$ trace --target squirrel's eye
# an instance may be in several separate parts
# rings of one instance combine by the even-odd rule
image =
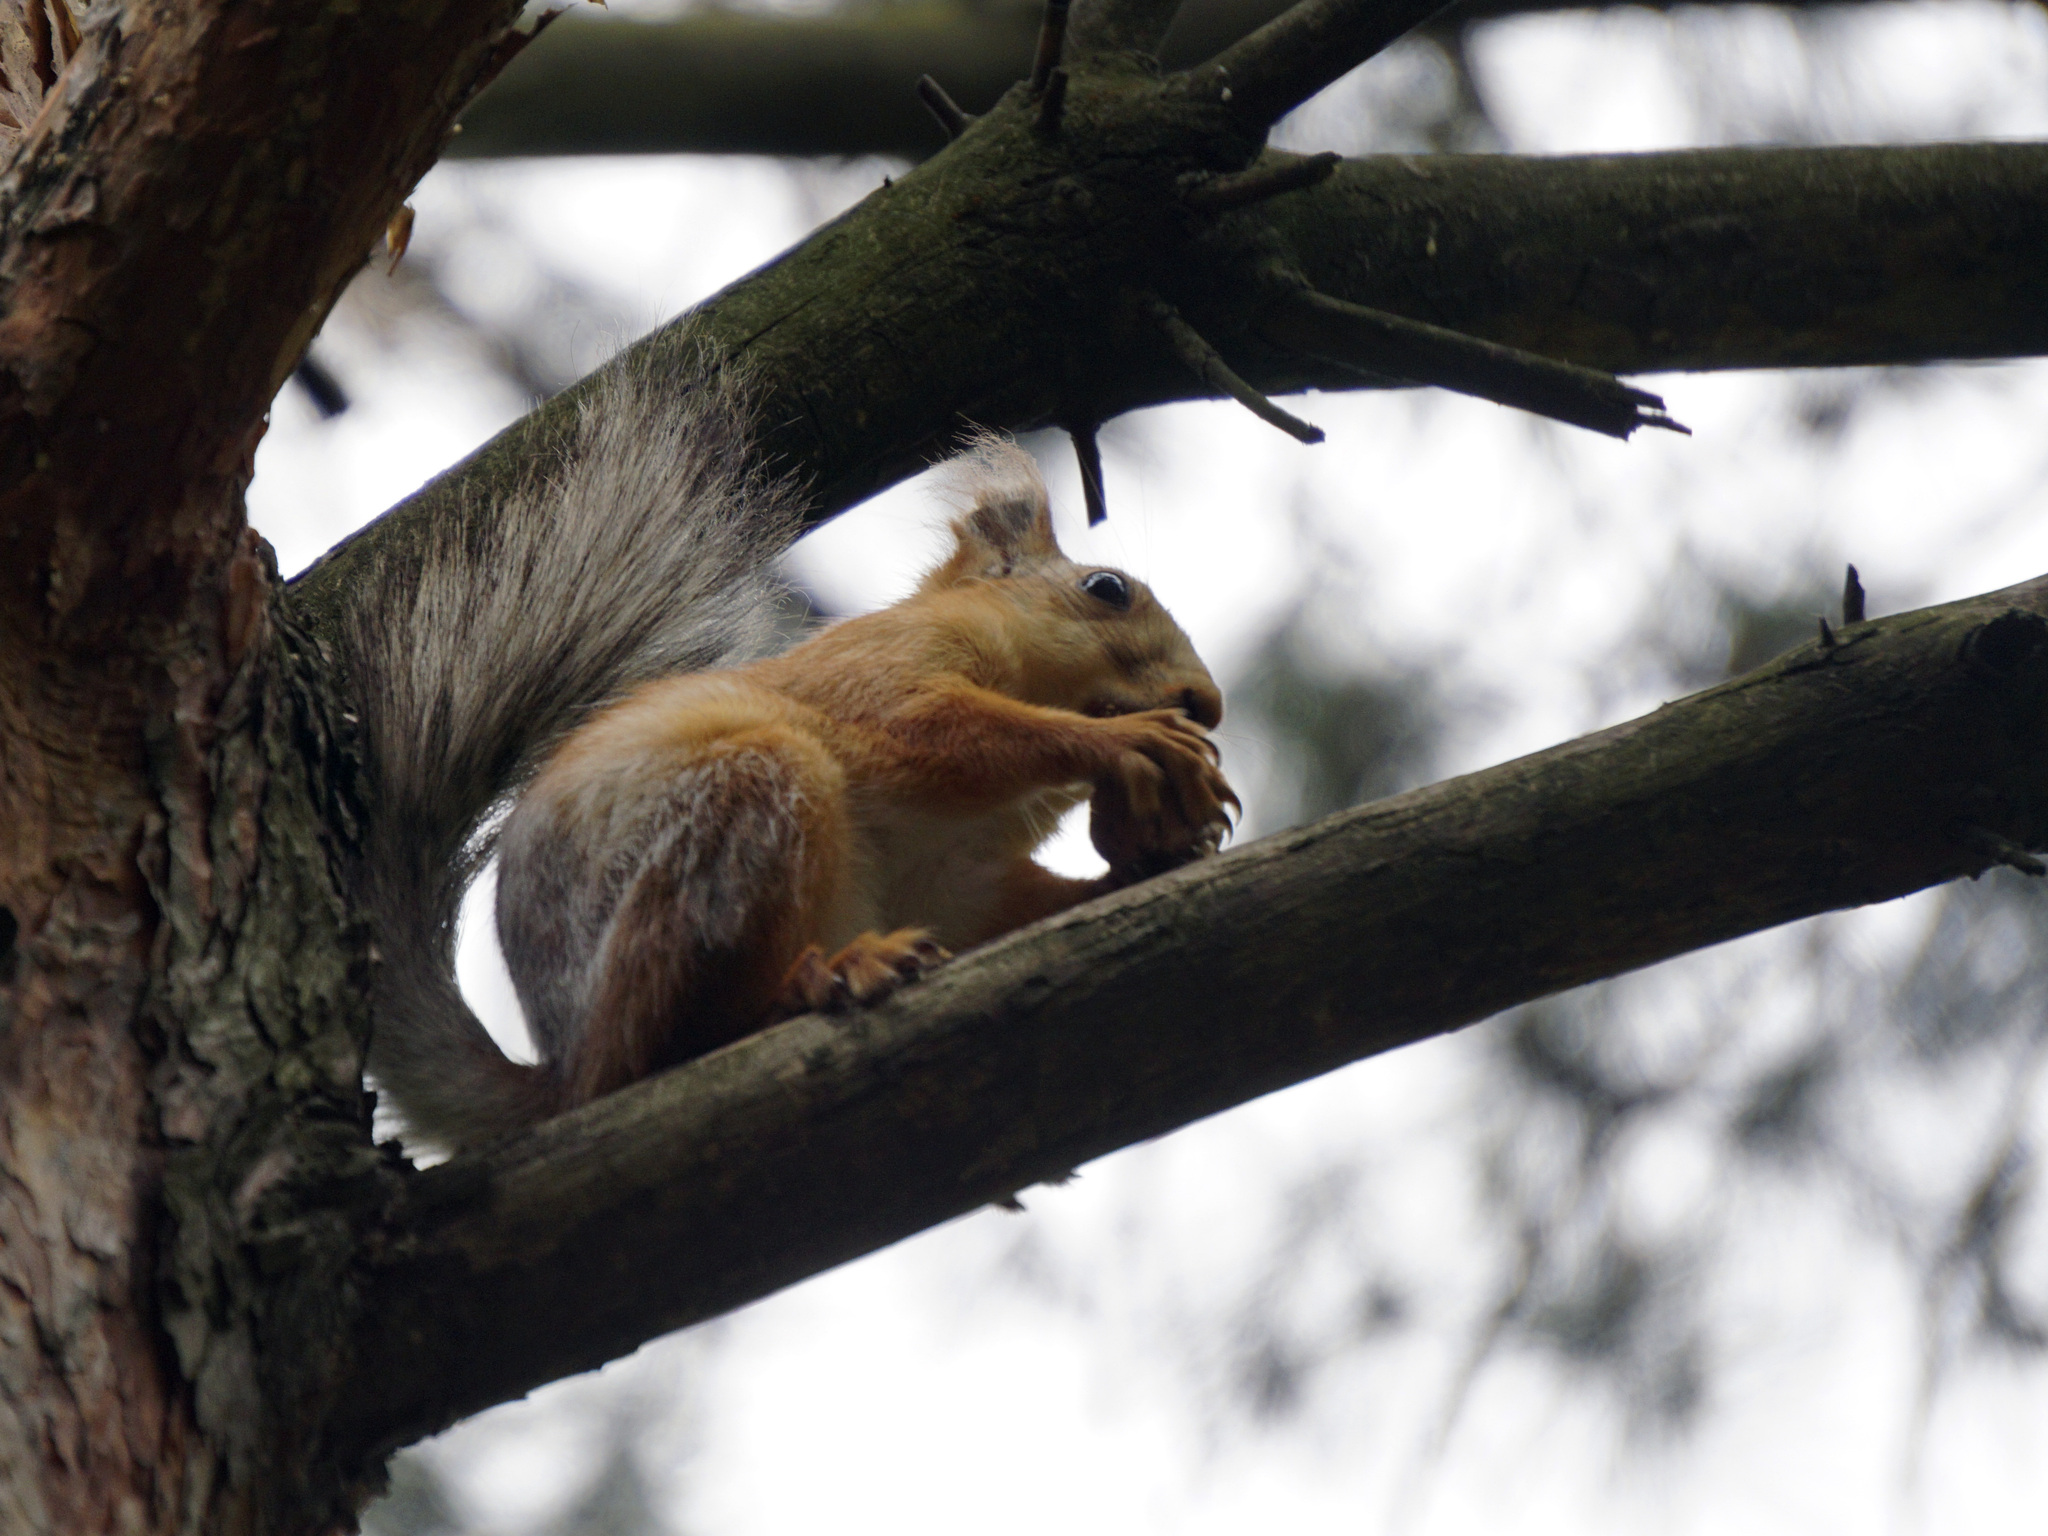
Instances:
[[[1131,593],[1127,581],[1116,572],[1103,570],[1094,572],[1083,578],[1080,584],[1082,590],[1091,596],[1119,610],[1128,609],[1131,603]]]

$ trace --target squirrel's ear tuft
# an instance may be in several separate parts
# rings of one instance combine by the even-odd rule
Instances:
[[[934,577],[954,580],[1005,573],[1025,558],[1058,555],[1045,485],[1031,456],[1006,437],[985,430],[976,432],[965,451],[943,464],[943,495],[962,511],[954,524],[956,548]]]

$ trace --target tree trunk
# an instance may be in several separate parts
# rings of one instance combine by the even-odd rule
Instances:
[[[137,24],[103,7],[6,172],[0,200],[0,548],[0,1135],[10,1192],[0,1214],[0,1526],[11,1532],[264,1532],[328,1528],[350,1519],[362,1467],[306,1454],[349,1356],[358,1298],[344,1280],[396,1177],[371,1146],[359,1072],[367,941],[341,894],[351,791],[311,644],[274,612],[275,571],[243,520],[242,492],[270,399],[405,190],[427,168],[512,5],[194,3]]]

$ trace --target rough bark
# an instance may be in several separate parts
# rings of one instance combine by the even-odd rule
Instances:
[[[928,71],[969,112],[984,112],[1027,69],[1042,7],[1030,0],[983,4],[891,4],[808,17],[705,10],[658,22],[571,13],[554,26],[469,109],[450,155],[461,158],[627,153],[745,153],[813,156],[879,154],[920,161],[944,147],[945,136],[915,96],[911,83]],[[1285,10],[1285,0],[1193,0],[1181,8],[1157,50],[1162,65],[1181,69],[1204,60]],[[1427,31],[1440,38],[1471,23],[1511,14],[1574,8],[1557,0],[1465,0]],[[1802,1],[1784,8],[1804,11],[1851,10],[1866,0]],[[1676,9],[1699,0],[1658,0],[1650,9]]]
[[[2048,578],[2000,594],[1844,627],[1749,675],[1600,734],[1277,836],[1065,914],[952,963],[882,1007],[847,1018],[798,1019],[419,1179],[374,1286],[361,1372],[337,1427],[349,1444],[392,1445],[1105,1154],[1350,1061],[1446,1031],[1512,1005],[1803,916],[1889,898],[1987,867],[2002,837],[2016,850],[2048,839]]]
[[[95,9],[77,54],[0,181],[0,1152],[0,1526],[11,1532],[233,1532],[330,1525],[350,1508],[353,1472],[302,1455],[347,1341],[352,1293],[342,1281],[385,1178],[368,1141],[358,1073],[366,944],[339,897],[345,785],[306,643],[271,621],[273,574],[244,524],[241,496],[270,397],[405,191],[426,167],[512,8],[504,1],[193,4]]]

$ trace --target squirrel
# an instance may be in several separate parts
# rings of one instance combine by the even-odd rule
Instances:
[[[873,1003],[946,957],[1082,901],[1215,851],[1238,807],[1210,735],[1222,716],[1221,693],[1181,629],[1142,583],[1118,570],[1075,564],[1056,544],[1045,487],[1028,453],[984,433],[949,468],[962,504],[950,551],[906,599],[769,654],[779,593],[766,571],[797,529],[801,491],[753,458],[744,387],[722,372],[669,380],[619,367],[588,396],[568,447],[500,501],[489,518],[458,517],[377,551],[354,589],[339,645],[357,699],[369,805],[362,893],[378,935],[369,1074],[414,1138],[454,1151],[499,1138],[797,1013]],[[464,1002],[453,978],[454,925],[465,889],[495,851],[500,943],[540,1059],[530,1066],[505,1057]],[[1107,874],[1064,878],[1031,858],[1068,810],[1085,799]]]

